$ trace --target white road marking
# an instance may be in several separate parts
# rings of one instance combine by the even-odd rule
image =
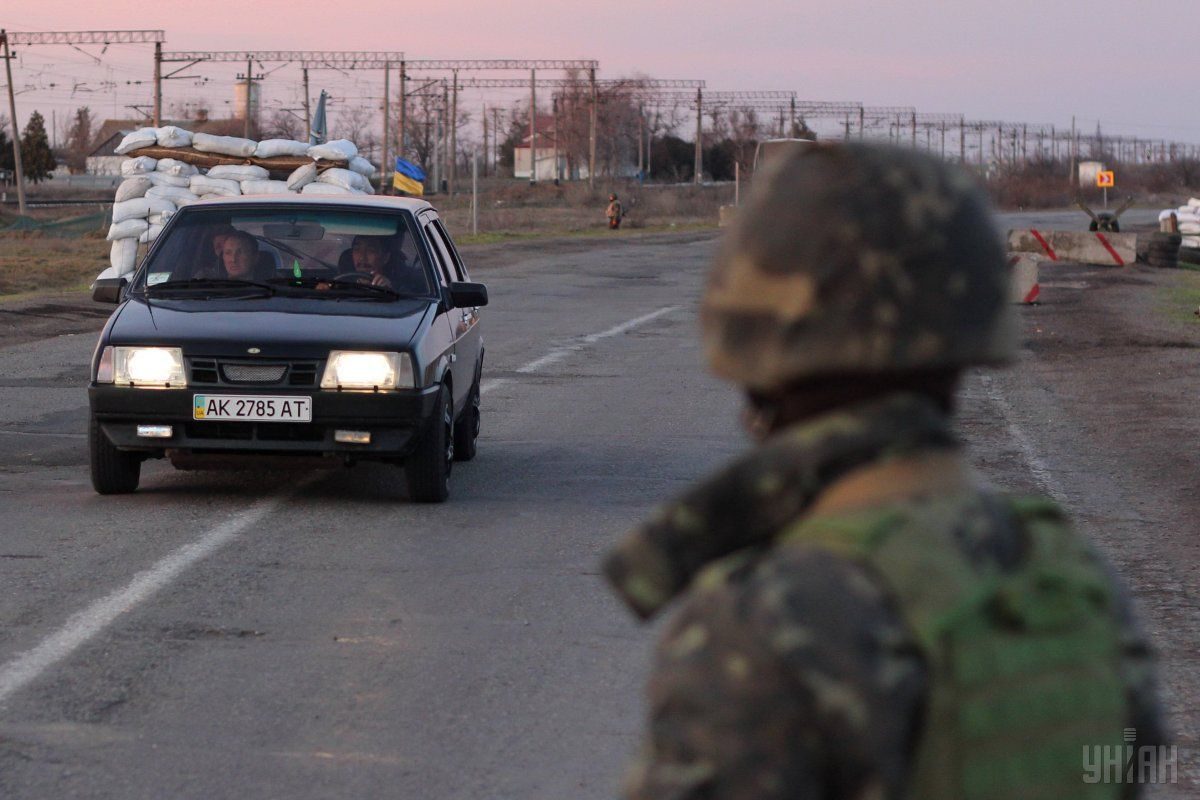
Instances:
[[[1068,505],[1066,496],[1057,486],[1051,470],[1042,459],[1032,441],[1018,424],[1011,404],[995,386],[991,377],[983,374],[981,382],[989,399],[1000,412],[1010,436],[1021,452],[1036,482],[1043,491],[1064,507]]]
[[[667,314],[679,310],[682,306],[668,306],[626,321],[603,331],[583,336],[570,343],[556,348],[544,355],[517,368],[515,372],[522,374],[531,374],[560,361],[598,342],[627,332]],[[484,379],[480,386],[481,394],[513,381],[509,378]]]
[[[304,487],[303,483],[287,491],[261,500],[206,533],[197,540],[176,550],[133,578],[126,586],[94,602],[68,619],[62,627],[33,648],[0,666],[0,705],[55,664],[63,660],[118,619],[168,585],[189,568],[216,552],[277,508],[289,497]],[[627,321],[601,332],[584,336],[518,368],[517,373],[528,374],[556,362],[597,342],[629,331],[680,308],[672,305]],[[484,380],[480,387],[481,394],[509,382],[510,378]]]
[[[87,438],[87,434],[83,433],[67,433],[45,432],[16,431],[14,430],[0,430],[0,435],[41,437]]]
[[[0,666],[0,705],[54,664],[64,659],[120,617],[164,588],[190,567],[211,555],[273,511],[300,486],[289,491],[261,500],[209,531],[196,541],[179,548],[136,576],[127,585],[96,601],[68,619],[62,627],[33,648]]]

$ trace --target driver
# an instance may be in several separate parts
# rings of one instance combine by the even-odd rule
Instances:
[[[392,270],[392,253],[382,237],[358,235],[352,240],[351,253],[354,270],[362,274],[361,281],[369,281],[371,285],[393,288],[393,281],[384,273]]]

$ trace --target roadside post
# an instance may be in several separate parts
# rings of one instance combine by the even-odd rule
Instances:
[[[1107,189],[1115,187],[1115,172],[1111,170],[1102,170],[1097,173],[1096,184],[1098,188],[1102,188],[1103,192],[1103,207],[1107,210]]]
[[[471,205],[472,211],[472,234],[477,236],[478,230],[478,151],[472,152],[472,201]]]

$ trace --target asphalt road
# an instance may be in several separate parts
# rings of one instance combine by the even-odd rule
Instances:
[[[605,546],[654,507],[743,448],[736,393],[705,375],[697,347],[695,307],[714,240],[711,234],[610,238],[480,251],[474,277],[489,284],[483,432],[478,459],[455,467],[449,504],[433,507],[406,503],[399,469],[370,465],[332,471],[177,472],[162,462],[148,462],[138,494],[99,498],[88,485],[85,386],[94,333],[65,334],[0,350],[0,798],[599,798],[612,796],[641,724],[640,694],[653,632],[637,627],[602,585],[596,569]],[[1015,420],[981,436],[983,450],[1006,441],[1016,456],[1007,469],[1036,486],[1040,461]],[[974,377],[967,401],[967,419],[998,419],[1006,386]]]

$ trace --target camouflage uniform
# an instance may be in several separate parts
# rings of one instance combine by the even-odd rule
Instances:
[[[920,771],[918,753],[960,709],[935,705],[946,680],[910,612],[911,593],[867,560],[836,546],[840,530],[857,537],[883,512],[916,522],[895,528],[898,541],[930,536],[970,580],[1001,585],[1032,561],[1037,529],[1071,546],[1062,558],[1093,578],[1086,607],[1072,609],[1113,635],[1101,657],[1074,659],[1085,686],[1111,672],[1117,705],[1108,716],[1098,709],[1092,729],[1120,737],[1122,726],[1138,728],[1138,744],[1159,743],[1162,735],[1150,657],[1124,596],[1096,554],[1070,533],[1060,512],[1044,500],[1035,504],[1031,523],[1014,501],[978,487],[964,463],[945,411],[921,393],[895,392],[846,406],[779,431],[754,451],[663,509],[620,543],[605,563],[606,575],[639,616],[649,617],[683,594],[682,606],[661,637],[649,690],[650,724],[642,754],[627,778],[629,798],[887,798],[966,795],[951,782],[932,791],[938,769]],[[786,160],[764,175],[719,256],[702,311],[710,360],[717,372],[758,392],[777,392],[806,379],[1005,362],[1014,350],[1003,263],[984,203],[964,177],[927,157],[883,147],[820,147]],[[1018,737],[1017,748],[1036,760],[1040,735],[1090,712],[1082,706],[1056,709]],[[1038,796],[1005,792],[1022,775],[975,781],[974,797]],[[1082,787],[1076,797],[1135,796],[1134,787]],[[818,546],[809,527],[826,519],[833,546]],[[1083,771],[1076,748],[1072,763],[1048,763],[1061,787],[1065,769]],[[1026,593],[1020,585],[1008,600],[1019,606]]]

